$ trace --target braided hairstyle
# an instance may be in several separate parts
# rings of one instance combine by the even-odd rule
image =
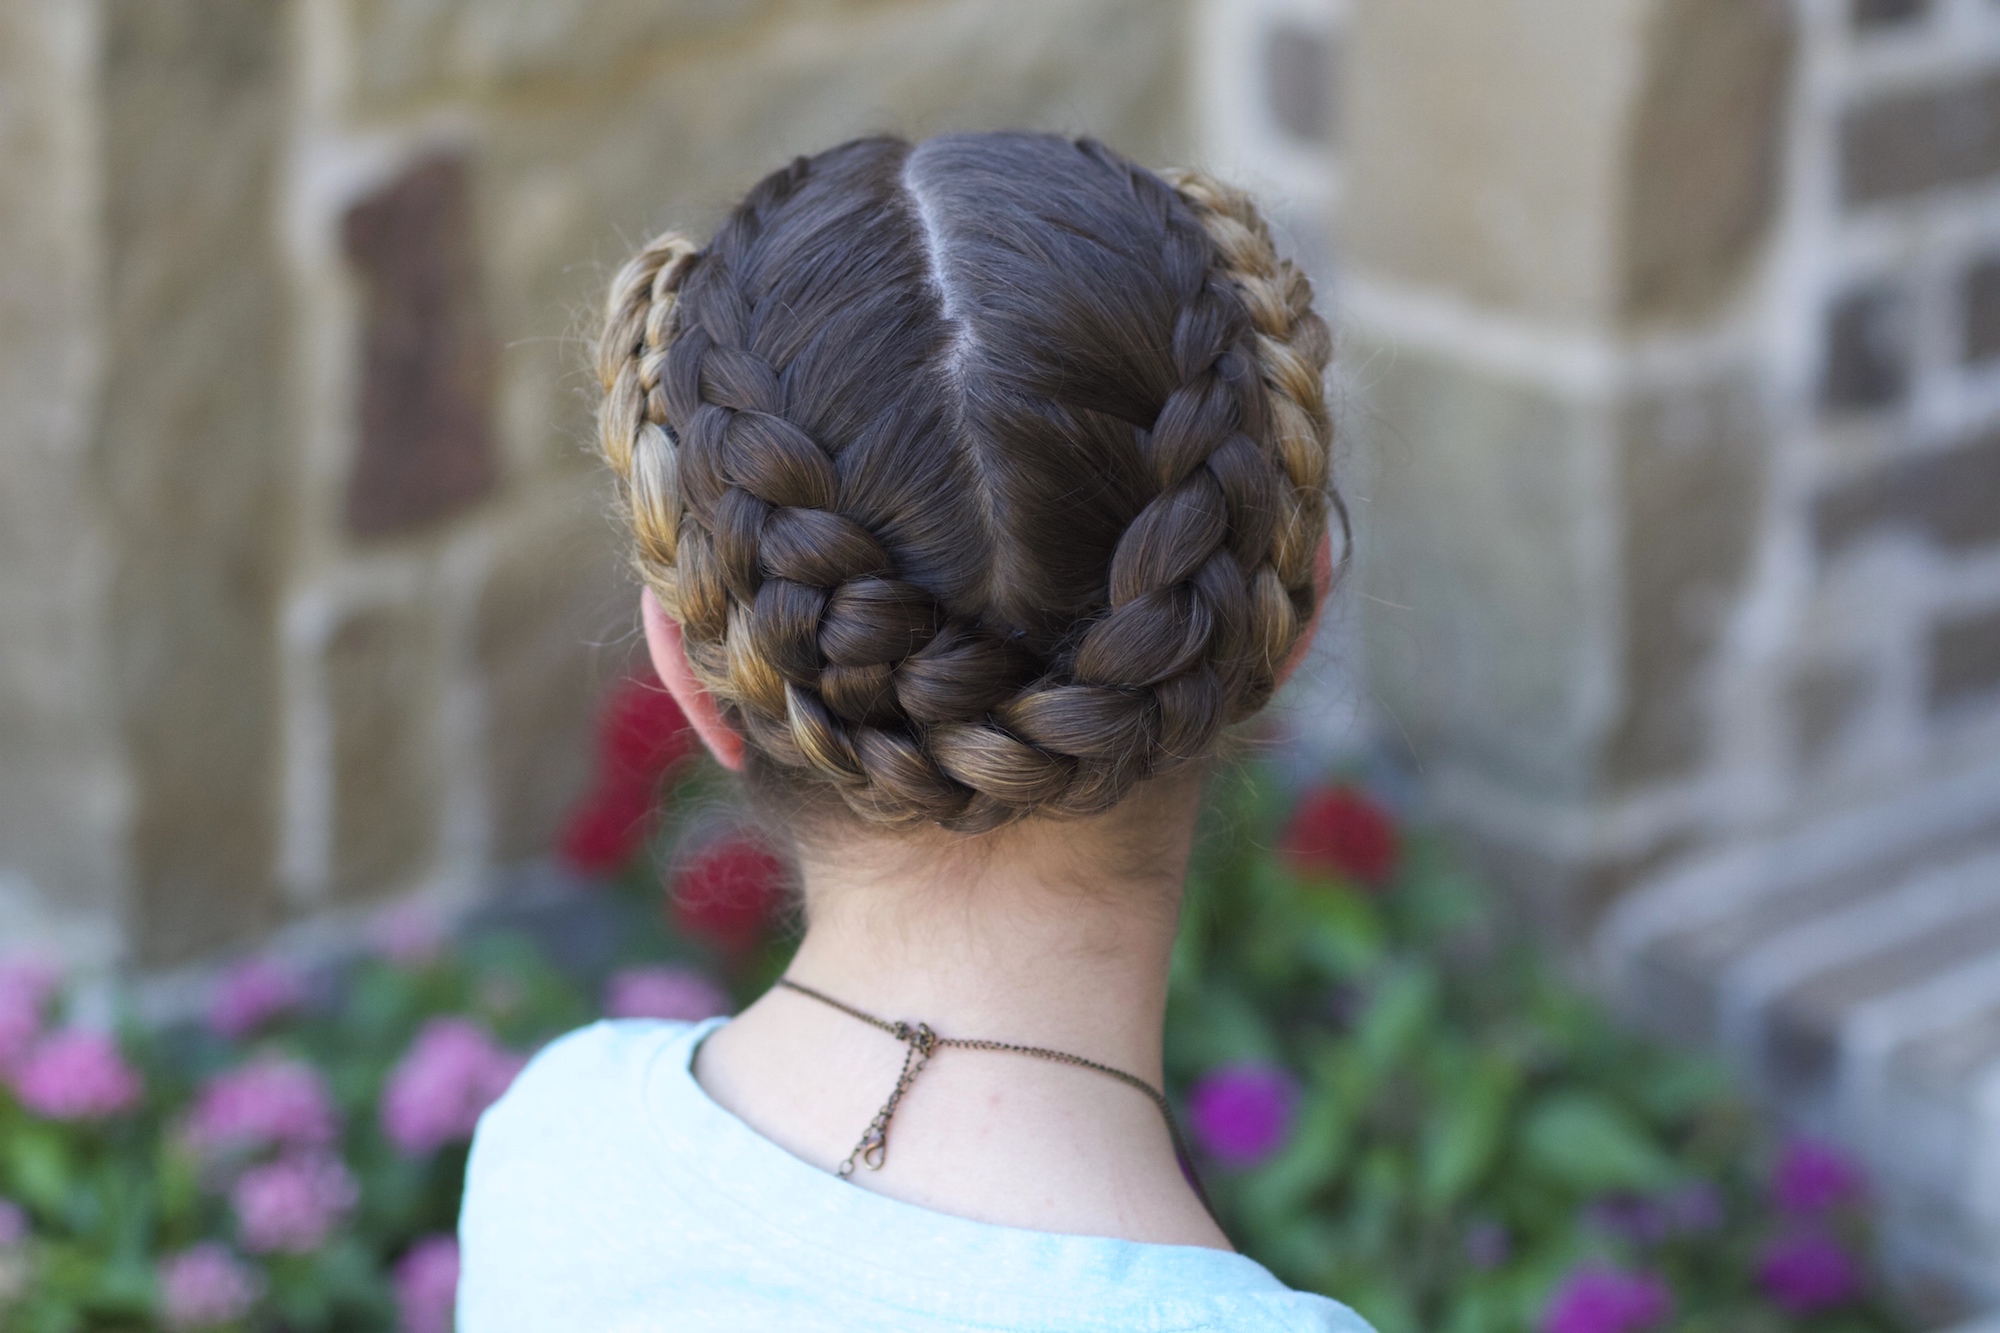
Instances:
[[[597,356],[602,450],[621,482],[642,575],[680,626],[691,667],[746,738],[752,788],[833,793],[865,820],[983,832],[1025,815],[1087,815],[1108,809],[1142,780],[1208,756],[1222,727],[1261,708],[1315,612],[1314,565],[1331,509],[1346,523],[1327,476],[1331,429],[1320,382],[1332,345],[1302,272],[1280,257],[1250,200],[1195,173],[1161,179],[1093,141],[1008,133],[855,141],[792,163],[755,186],[704,249],[671,233],[648,244],[615,278]]]

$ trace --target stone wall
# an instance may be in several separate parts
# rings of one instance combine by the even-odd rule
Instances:
[[[34,0],[0,19],[0,454],[9,481],[0,497],[0,929],[9,944],[42,937],[82,956],[163,966],[247,945],[287,922],[337,917],[410,892],[468,901],[497,866],[540,855],[583,780],[595,692],[628,667],[635,603],[590,447],[585,349],[603,285],[630,247],[664,225],[703,232],[742,189],[789,157],[863,132],[1023,126],[1098,134],[1148,162],[1183,161],[1190,151],[1189,13],[1175,0]]]
[[[2000,722],[2000,6],[1982,0],[1359,0],[1347,29],[1339,225],[1349,434],[1362,440],[1360,606],[1379,741],[1420,772],[1440,808],[1560,938],[1593,942],[1597,976],[1641,1023],[1726,1051],[1786,1117],[1849,1140],[1877,1166],[1895,1269],[1914,1301],[1940,1314],[2000,1296]]]

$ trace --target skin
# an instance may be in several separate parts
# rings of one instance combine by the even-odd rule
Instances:
[[[928,1022],[943,1035],[994,1039],[1074,1053],[1160,1084],[1167,975],[1202,788],[1201,773],[1153,781],[1106,814],[1089,820],[1027,820],[985,836],[892,832],[846,822],[797,840],[808,928],[788,974],[879,1017]],[[882,1170],[856,1169],[855,1185],[922,1207],[987,1223],[1161,1244],[1232,1248],[1181,1175],[1165,1125],[1149,1098],[1102,1074],[1008,1053],[939,1051],[897,1109]],[[709,1037],[696,1054],[694,1077],[717,1103],[798,1158],[831,1171],[846,1158],[896,1082],[905,1047],[889,1036],[797,993],[774,988]],[[654,667],[710,751],[726,769],[742,768],[745,744],[689,668],[678,626],[646,591],[641,614]],[[1331,549],[1323,542],[1315,572],[1322,603],[1332,578]],[[1312,638],[1310,628],[1281,675],[1294,671]]]

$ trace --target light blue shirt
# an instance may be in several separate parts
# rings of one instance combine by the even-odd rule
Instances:
[[[930,1333],[940,1330],[1291,1333],[1371,1333],[1360,1317],[1330,1299],[1292,1291],[1247,1257],[1217,1250],[1045,1233],[973,1222],[899,1202],[852,1185],[785,1152],[712,1101],[691,1076],[697,1042],[723,1020],[702,1023],[602,1022],[547,1047],[481,1121],[472,1151],[460,1227],[463,1263],[458,1299],[458,1333],[654,1330],[811,1333]]]

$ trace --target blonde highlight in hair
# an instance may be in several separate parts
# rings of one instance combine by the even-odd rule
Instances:
[[[1165,181],[1092,142],[1010,134],[857,141],[795,163],[756,186],[705,248],[673,233],[650,242],[614,279],[597,356],[601,450],[620,482],[640,573],[681,627],[691,667],[747,738],[753,781],[830,793],[867,821],[985,831],[1026,815],[1086,815],[1110,808],[1138,782],[1208,756],[1222,727],[1259,709],[1314,614],[1314,563],[1331,508],[1346,521],[1328,479],[1331,426],[1320,381],[1332,347],[1302,272],[1280,256],[1249,198],[1192,172]]]

